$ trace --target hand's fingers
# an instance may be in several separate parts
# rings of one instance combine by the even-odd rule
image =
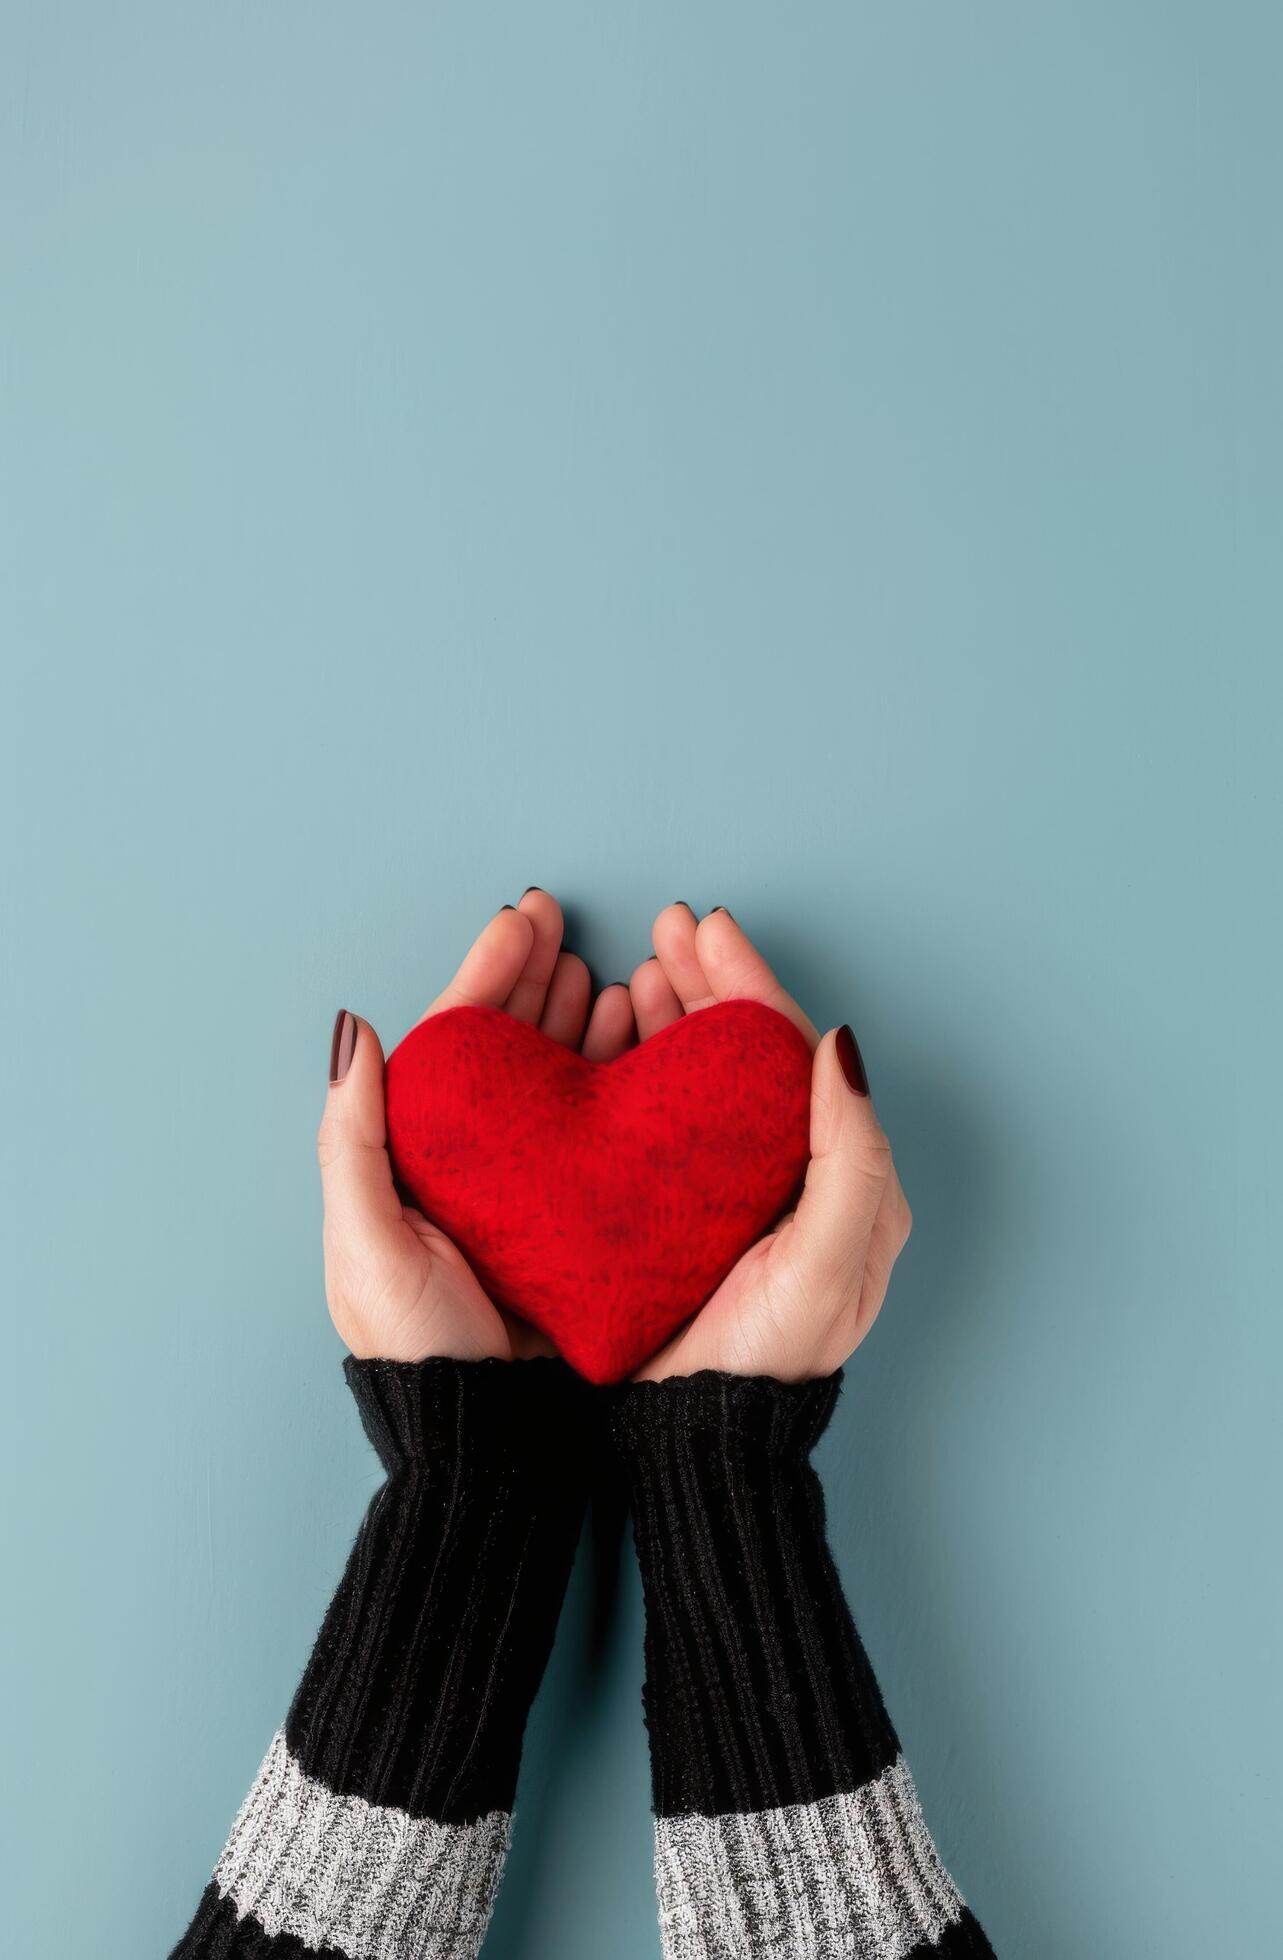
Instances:
[[[643,1041],[663,1027],[683,1017],[683,1006],[658,959],[650,959],[638,966],[630,980],[630,991],[639,1041]]]
[[[799,1028],[814,1049],[819,1040],[818,1030],[778,981],[772,969],[730,913],[721,908],[699,920],[695,938],[695,950],[701,968],[717,999],[744,998],[760,1001],[785,1015]]]
[[[634,1044],[636,1033],[631,1000],[628,988],[621,983],[612,983],[602,990],[594,1004],[582,1045],[584,1058],[594,1062],[609,1062]]]
[[[891,1150],[871,1105],[854,1041],[846,1029],[825,1035],[814,1058],[811,1111],[811,1157],[803,1190],[788,1231],[789,1261],[806,1295],[822,1311],[839,1312],[845,1303],[858,1306],[873,1228],[893,1173]]]
[[[463,1005],[502,1007],[520,977],[534,942],[534,927],[525,912],[506,906],[489,921],[470,949],[450,984],[427,1008],[421,1020],[452,1007]]]
[[[336,1024],[331,1076],[338,1075],[330,1084],[318,1135],[318,1152],[324,1196],[326,1236],[366,1242],[400,1222],[402,1213],[386,1148],[383,1078],[384,1060],[378,1037],[367,1023],[344,1012]]]
[[[591,994],[591,978],[586,964],[575,954],[563,951],[559,956],[549,985],[539,1025],[542,1032],[566,1046],[576,1048],[581,1045],[587,1020]]]
[[[685,1011],[692,1011],[714,1003],[717,998],[701,965],[696,946],[696,918],[688,905],[679,902],[668,906],[656,918],[652,934],[654,949],[663,972]]]
[[[533,941],[520,976],[507,998],[506,1011],[517,1019],[534,1023],[539,1021],[562,942],[563,923],[562,910],[553,896],[533,886],[522,896],[517,909],[533,926]]]

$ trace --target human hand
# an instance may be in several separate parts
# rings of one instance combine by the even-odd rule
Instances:
[[[630,994],[638,1035],[643,1039],[683,1015],[732,997],[756,999],[783,1013],[799,1027],[813,1048],[810,1161],[802,1194],[793,1213],[746,1252],[700,1311],[638,1373],[638,1380],[690,1374],[702,1369],[796,1381],[832,1374],[867,1335],[885,1297],[891,1270],[910,1233],[911,1215],[893,1164],[890,1147],[874,1113],[859,1052],[848,1027],[820,1035],[728,912],[720,908],[701,919],[681,903],[668,906],[654,922],[655,955],[632,975]]]
[[[547,1339],[490,1300],[457,1247],[417,1210],[403,1204],[395,1186],[386,1145],[383,1050],[371,1025],[344,1010],[335,1021],[329,1088],[317,1143],[324,1194],[323,1236],[327,1300],[335,1326],[354,1356],[416,1361],[430,1357],[514,1359],[554,1351]],[[563,918],[555,898],[532,887],[515,908],[505,906],[481,932],[450,984],[421,1018],[464,1004],[502,1009],[598,1062],[609,1060],[635,1038],[628,989],[608,986],[591,1004],[591,980],[584,962],[562,947]]]

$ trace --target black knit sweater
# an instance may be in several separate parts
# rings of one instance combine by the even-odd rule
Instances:
[[[647,1611],[645,1707],[652,1755],[660,1925],[667,1960],[944,1960],[992,1952],[939,1862],[825,1543],[822,1498],[808,1456],[836,1401],[838,1379],[796,1386],[710,1374],[595,1393],[558,1361],[347,1363],[348,1378],[388,1479],[373,1500],[284,1726],[274,1739],[174,1960],[471,1960],[482,1944],[506,1853],[523,1730],[550,1648],[582,1518],[595,1443],[604,1423],[630,1491]]]

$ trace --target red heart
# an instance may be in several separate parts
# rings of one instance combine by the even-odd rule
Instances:
[[[740,1255],[771,1225],[794,1193],[807,1163],[811,1059],[807,1041],[786,1017],[757,1002],[735,999],[689,1014],[608,1064],[594,1064],[522,1022],[495,1010],[462,1006],[423,1021],[387,1059],[386,1094],[389,1144],[398,1183],[463,1252],[491,1296],[545,1332],[579,1373],[598,1383],[622,1379],[650,1356],[706,1300]]]

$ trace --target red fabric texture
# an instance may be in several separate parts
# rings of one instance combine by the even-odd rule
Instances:
[[[430,1018],[414,1029],[387,1059],[387,1138],[401,1190],[463,1251],[491,1297],[548,1334],[571,1365],[594,1383],[621,1380],[655,1352],[708,1297],[738,1258],[775,1220],[796,1192],[808,1159],[811,1054],[803,1036],[784,1016],[754,1001],[734,1000],[690,1013],[608,1064],[594,1064],[520,1021],[493,1009],[460,1007]]]

